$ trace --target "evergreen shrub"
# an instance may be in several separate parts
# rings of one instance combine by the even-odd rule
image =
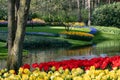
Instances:
[[[118,3],[108,4],[104,5],[97,8],[93,11],[93,15],[92,19],[93,25],[107,26],[115,26],[120,27],[120,2],[116,2]]]

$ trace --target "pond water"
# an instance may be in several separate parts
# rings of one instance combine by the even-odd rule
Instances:
[[[84,47],[80,47],[71,49],[60,48],[58,49],[53,48],[55,49],[39,49],[29,50],[30,54],[25,58],[24,57],[24,61],[22,62],[31,64],[36,62],[38,63],[43,62],[53,61],[57,61],[71,59],[90,59],[94,57],[101,57],[99,56],[103,57],[108,56],[120,55],[120,40],[115,40],[117,41],[104,41],[95,45],[91,46]]]
[[[61,48],[57,49],[53,48],[55,49],[32,49],[34,50],[30,49],[29,52],[30,54],[28,56],[24,57],[23,62],[24,65],[26,63],[31,64],[37,62],[37,63],[44,62],[53,61],[57,61],[71,59],[90,59],[94,57],[101,57],[99,56],[103,57],[108,56],[120,55],[120,40],[116,40],[118,41],[104,41],[95,45],[91,46],[83,47],[81,47],[70,49]],[[0,69],[5,67],[6,60],[0,60]]]

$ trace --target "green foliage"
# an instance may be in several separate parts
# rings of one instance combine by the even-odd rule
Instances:
[[[82,17],[82,21],[85,22],[86,25],[88,22],[88,10],[86,9],[82,9],[81,12]]]
[[[93,13],[93,19],[92,20],[94,21],[92,21],[94,25],[107,26],[115,26],[120,27],[120,2],[118,2],[116,3],[104,5],[98,8],[97,7]]]
[[[7,11],[5,11],[5,10],[0,8],[0,19],[3,20],[7,20]]]
[[[56,39],[56,37],[48,37],[42,36],[38,35],[40,36],[31,35],[27,35],[25,38],[24,45],[25,50],[26,49],[30,49],[31,47],[31,49],[36,48],[54,48],[61,47],[65,47],[70,45],[70,43],[68,43],[68,42],[64,40]]]
[[[7,8],[7,4],[8,6],[7,1],[9,0],[0,0],[0,20],[7,20],[7,10],[8,12]]]

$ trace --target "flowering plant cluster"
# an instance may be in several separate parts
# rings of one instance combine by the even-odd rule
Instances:
[[[8,22],[4,20],[0,20],[0,26],[7,26],[7,24]]]
[[[0,22],[5,22],[5,20],[0,20]]]
[[[37,18],[33,18],[32,21],[38,23],[45,23],[45,21],[41,19]]]
[[[76,22],[72,25],[76,27],[77,26],[81,27],[85,26],[85,23],[83,22]]]
[[[66,31],[59,33],[67,36],[64,37],[66,38],[78,40],[90,40],[95,36],[92,34],[83,32],[79,32],[69,31]]]
[[[64,22],[63,24],[70,27],[84,27],[85,25],[85,23],[83,22],[70,22],[66,23]]]
[[[38,18],[35,18],[29,21],[27,21],[27,25],[31,26],[44,25],[47,23],[43,20]],[[9,21],[1,20],[0,21],[0,26],[7,26],[8,22]]]
[[[27,25],[32,26],[45,25],[46,24],[44,20],[37,18],[33,18],[32,20],[28,21],[27,20]]]
[[[90,37],[94,37],[94,35],[88,33],[82,32],[78,32],[68,31],[64,31],[66,32],[61,32],[61,34],[73,35],[82,36]]]
[[[0,80],[120,80],[120,68],[119,70],[120,62],[120,56],[114,56],[112,57],[106,57],[102,58],[102,57],[97,58],[93,58],[89,60],[76,60],[70,59],[72,60],[55,61],[48,62],[37,64],[39,63],[33,63],[30,68],[30,65],[28,64],[26,64],[19,68],[19,70],[17,74],[16,75],[15,70],[11,70],[7,71],[7,69],[4,69],[0,70]],[[31,67],[33,68],[32,70],[30,69]]]
[[[87,59],[83,60],[79,59],[80,60],[73,59],[69,60],[55,61],[46,62],[38,64],[39,63],[34,63],[32,64],[32,68],[37,68],[37,67],[41,70],[48,71],[52,66],[56,66],[55,67],[57,71],[61,66],[63,69],[70,69],[70,70],[74,68],[78,68],[79,67],[84,69],[87,70],[92,66],[95,66],[96,69],[107,69],[105,68],[113,69],[115,67],[120,67],[120,56],[114,56],[112,57],[103,57],[93,58],[89,60]],[[25,68],[29,68],[31,67],[27,65],[29,64],[26,64],[22,66]]]

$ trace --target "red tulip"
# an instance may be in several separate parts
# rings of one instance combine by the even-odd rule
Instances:
[[[38,63],[33,63],[32,66],[32,68],[35,68],[39,67]]]

